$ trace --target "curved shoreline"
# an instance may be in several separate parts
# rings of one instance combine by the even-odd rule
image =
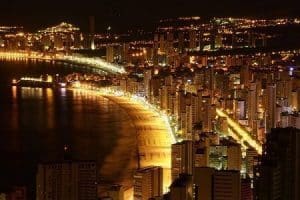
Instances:
[[[115,96],[105,95],[100,95],[110,100],[120,106],[128,114],[132,121],[136,129],[137,137],[138,154],[139,158],[139,162],[140,167],[155,166],[159,166],[163,167],[164,171],[163,180],[163,188],[166,192],[171,182],[171,175],[170,171],[171,167],[171,142],[172,140],[168,132],[168,130],[164,122],[157,113],[148,109],[144,106],[137,102],[132,101],[126,97]]]
[[[102,92],[85,89],[69,89],[75,91],[79,91],[93,95],[100,96],[107,99],[121,108],[128,116],[132,124],[131,125],[135,130],[134,138],[135,142],[134,150],[131,149],[131,156],[132,160],[128,162],[128,166],[132,166],[130,167],[137,170],[138,164],[140,168],[151,166],[161,166],[163,169],[163,191],[167,192],[171,182],[171,149],[172,139],[167,126],[165,122],[158,113],[139,102],[125,96],[119,96],[100,93]],[[133,182],[133,175],[130,180],[123,179],[123,186],[128,189],[134,185],[129,184]],[[120,155],[117,145],[111,154],[107,156],[108,162],[112,157]],[[109,163],[100,170],[109,171]],[[128,137],[126,133],[124,137]],[[118,142],[122,142],[121,138]]]
[[[137,140],[131,136],[136,134],[136,129],[131,117],[126,111],[125,109],[120,106],[115,102],[103,96],[95,94],[99,97],[104,99],[109,102],[109,104],[115,107],[118,107],[119,113],[116,113],[123,117],[118,122],[120,130],[116,130],[117,136],[115,145],[111,148],[111,152],[105,157],[101,166],[98,170],[98,174],[104,177],[100,177],[100,183],[98,187],[98,195],[103,196],[107,195],[107,191],[111,186],[116,184],[121,185],[124,189],[130,193],[133,185],[133,177],[134,173],[137,168],[136,148],[137,144]],[[126,127],[126,129],[122,129],[122,127]]]
[[[102,72],[102,73],[106,75],[111,74],[121,74],[125,73],[125,71],[123,67],[119,65],[109,63],[99,57],[87,57],[75,55],[43,55],[42,53],[36,52],[21,52],[23,51],[17,52],[6,52],[0,51],[0,59],[9,59],[7,60],[16,59],[26,59],[35,60],[54,61],[58,61],[66,63],[70,63],[87,67],[87,66],[96,70],[98,70]]]
[[[168,188],[171,183],[171,145],[173,140],[169,133],[168,127],[165,122],[160,115],[156,112],[148,108],[140,102],[133,101],[131,98],[127,97],[116,96],[107,94],[104,95],[96,91],[86,91],[92,94],[97,95],[106,98],[120,106],[120,108],[124,110],[129,117],[131,122],[136,130],[135,139],[137,144],[138,150],[135,156],[139,159],[140,167],[155,166],[160,166],[164,168],[163,182],[163,186],[164,192],[168,191]],[[131,163],[133,161],[129,161],[128,165],[132,166]],[[117,155],[112,153],[108,157],[112,155]],[[105,168],[108,170],[110,168]],[[136,162],[133,163],[136,165]],[[115,151],[117,151],[117,147]]]

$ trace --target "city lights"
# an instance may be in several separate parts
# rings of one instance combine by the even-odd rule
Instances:
[[[250,136],[250,133],[248,132],[243,128],[236,122],[229,117],[225,112],[220,109],[216,109],[217,114],[221,117],[225,117],[226,118],[228,123],[232,128],[235,133],[238,134],[238,138],[240,137],[242,138],[237,141],[239,141],[243,144],[244,140],[245,141],[253,148],[256,149],[259,154],[262,154],[262,145],[260,144]]]
[[[114,64],[108,63],[105,61],[99,58],[91,58],[79,56],[57,55],[55,55],[55,57],[46,56],[40,53],[36,52],[32,52],[28,53],[24,52],[0,52],[0,58],[5,59],[34,59],[47,60],[62,61],[66,61],[71,62],[75,64],[87,65],[90,67],[92,67],[103,70],[106,72],[121,74],[125,73],[124,67]]]
[[[114,2],[66,3],[62,1],[57,4],[51,1],[51,5],[43,1],[43,9],[37,4],[26,3],[18,11],[11,7],[2,12],[12,11],[16,16],[3,18],[4,25],[0,25],[0,61],[1,75],[0,100],[2,104],[0,118],[4,125],[0,127],[0,153],[3,158],[3,169],[0,173],[0,199],[50,199],[94,200],[99,199],[146,200],[196,200],[201,199],[251,200],[272,197],[279,199],[299,199],[299,184],[296,180],[299,175],[300,112],[300,19],[293,14],[278,18],[275,13],[288,13],[287,7],[291,7],[294,13],[296,8],[288,4],[276,10],[276,6],[258,3],[243,8],[235,3],[219,3],[224,13],[237,8],[243,13],[255,12],[248,17],[229,16],[213,17],[216,2],[185,2],[184,6],[170,1],[161,1],[159,5],[152,2]],[[157,19],[152,12],[163,10],[164,15],[170,17]],[[33,15],[29,18],[18,19],[22,9]],[[271,14],[273,18],[256,17],[262,11]],[[192,14],[199,6],[204,9],[200,17]],[[76,12],[77,6],[81,17],[67,16]],[[52,4],[62,9],[51,9]],[[44,10],[40,15],[34,10]],[[186,17],[178,14],[187,13]]]

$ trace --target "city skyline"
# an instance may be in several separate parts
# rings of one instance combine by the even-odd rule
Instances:
[[[300,19],[296,1],[258,0],[241,4],[238,0],[218,1],[174,0],[141,2],[137,1],[108,0],[71,2],[54,0],[50,1],[19,1],[2,1],[4,11],[0,13],[0,99],[1,106],[0,119],[0,156],[4,162],[0,171],[0,200],[60,200],[261,200],[280,199],[299,200],[300,168]]]

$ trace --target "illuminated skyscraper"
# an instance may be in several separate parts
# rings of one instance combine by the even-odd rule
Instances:
[[[202,115],[203,125],[203,131],[206,132],[211,132],[212,130],[212,122],[213,116],[212,111],[211,98],[210,96],[207,96],[203,97],[203,106],[202,113],[203,117]]]
[[[172,53],[174,44],[174,34],[170,32],[168,32],[166,36],[166,40],[165,45],[166,52],[169,56],[170,53]]]
[[[289,97],[290,101],[289,99],[290,104],[295,110],[299,111],[300,109],[300,88],[299,88],[297,89],[296,89],[291,92],[290,93],[290,99]]]
[[[161,53],[166,53],[166,47],[165,49],[166,45],[165,36],[164,34],[161,34],[159,38],[159,49]]]
[[[163,169],[160,167],[148,167],[137,170],[137,171],[134,176],[134,200],[149,200],[150,198],[162,196],[163,192]]]
[[[110,63],[113,63],[114,61],[114,46],[110,45],[107,45],[106,48],[106,61]]]
[[[246,87],[248,87],[250,79],[250,72],[248,64],[247,63],[241,67],[240,76],[241,80],[241,84],[242,84]]]
[[[161,109],[166,111],[169,112],[169,104],[170,106],[169,99],[170,101],[169,96],[171,93],[171,86],[163,85],[160,90],[160,107]]]
[[[151,84],[150,86],[151,81],[150,83],[152,76],[152,70],[150,69],[148,69],[144,71],[144,80],[145,96],[148,100],[149,99],[151,95]]]
[[[246,151],[246,173],[251,177],[249,178],[253,178],[254,168],[254,166],[257,164],[257,160],[258,154],[256,150],[252,148],[248,148]]]
[[[212,25],[212,27],[210,37],[210,48],[213,50],[215,50],[216,46],[215,41],[216,43],[216,38],[218,31],[217,24],[215,20],[213,20]]]
[[[252,122],[253,124],[253,120],[257,119],[257,107],[258,109],[257,102],[257,96],[258,96],[257,92],[257,88],[256,83],[251,83],[250,86],[250,88],[248,92],[248,122],[251,128],[252,126],[253,128]]]
[[[196,94],[191,95],[191,111],[192,117],[191,122],[192,120],[192,126],[196,125],[195,124],[200,122],[202,118],[201,110],[202,106],[202,92],[198,92],[197,96]]]
[[[300,113],[298,112],[294,112],[296,113],[281,113],[280,122],[280,127],[284,128],[289,127],[294,127],[300,129]]]
[[[184,91],[178,91],[176,92],[175,111],[175,115],[178,121],[178,123],[181,117],[181,113],[185,111],[186,105],[186,103]]]
[[[266,106],[265,104],[266,112],[266,130],[268,133],[271,129],[272,128],[276,128],[277,121],[276,106],[276,85],[272,84],[274,85],[268,85],[266,91]]]
[[[197,45],[196,38],[197,35],[196,30],[190,30],[189,35],[189,48],[192,50],[196,49]]]
[[[172,147],[172,152],[171,169],[172,181],[173,181],[178,178],[180,174],[192,174],[193,165],[192,161],[193,153],[192,141],[182,141],[184,142],[173,144]]]
[[[227,154],[228,158],[227,167],[228,170],[235,170],[240,171],[241,169],[242,162],[242,158],[241,145],[239,144],[228,144],[227,149]]]

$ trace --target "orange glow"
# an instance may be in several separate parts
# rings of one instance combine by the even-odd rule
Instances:
[[[236,133],[235,137],[239,142],[243,143],[244,140],[260,154],[262,154],[262,145],[253,138],[252,137],[249,132],[246,131],[240,124],[236,122],[228,116],[225,112],[220,109],[216,109],[217,116],[224,117],[227,119],[228,124],[232,127],[233,131],[229,130],[231,131],[229,132],[233,134]],[[238,138],[242,137],[239,140]]]

